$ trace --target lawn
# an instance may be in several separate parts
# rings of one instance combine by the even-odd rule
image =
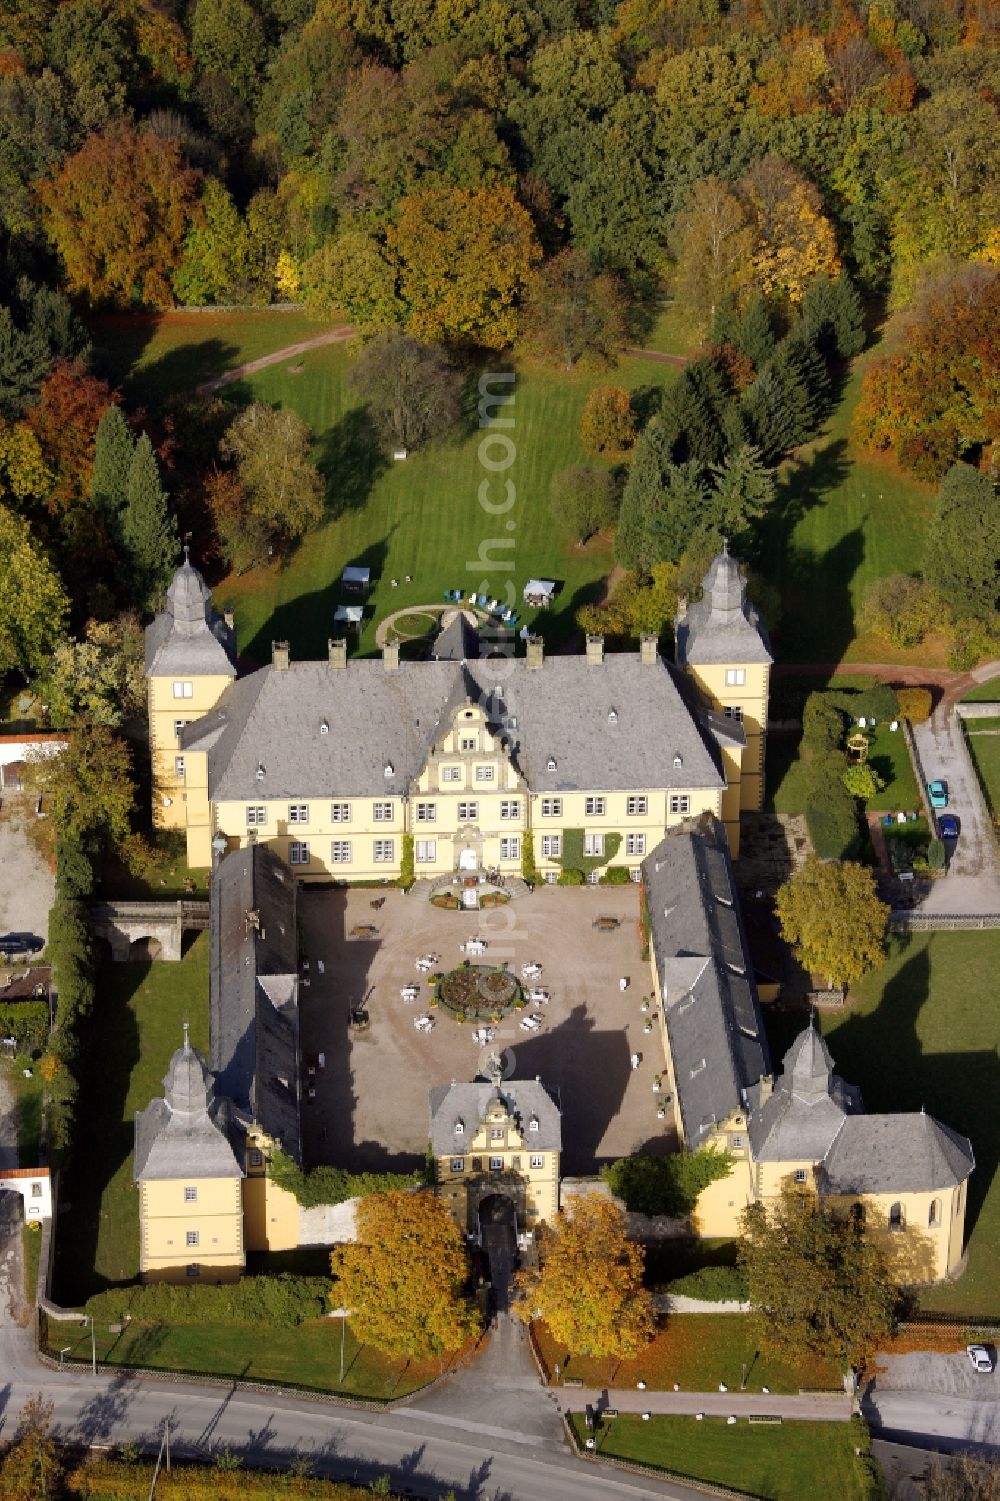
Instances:
[[[390,1356],[358,1344],[347,1322],[323,1318],[290,1329],[255,1324],[153,1325],[131,1322],[115,1333],[105,1324],[96,1325],[97,1358],[102,1364],[167,1370],[188,1374],[204,1374],[384,1400],[403,1396],[425,1385],[441,1373],[439,1360],[419,1361]],[[62,1323],[50,1325],[47,1335],[54,1350],[70,1344],[66,1359],[90,1362],[91,1353],[90,1329]],[[339,1382],[342,1324],[344,1329],[344,1383]]]
[[[964,720],[963,725],[971,757],[995,824],[1000,828],[1000,719]]]
[[[13,1080],[16,1091],[18,1162],[20,1167],[35,1167],[41,1163],[41,1131],[44,1082],[35,1062],[31,1060],[18,1059],[17,1070]],[[22,1068],[29,1065],[33,1068],[31,1078],[24,1078]]]
[[[757,1350],[753,1340],[750,1320],[738,1314],[672,1315],[645,1349],[637,1357],[623,1361],[572,1355],[552,1337],[545,1325],[536,1323],[533,1327],[539,1351],[550,1375],[558,1361],[563,1377],[581,1380],[586,1387],[617,1386],[634,1389],[638,1380],[644,1380],[650,1390],[667,1390],[676,1382],[686,1391],[715,1391],[722,1382],[732,1389],[739,1388],[744,1363],[747,1367],[747,1390],[759,1392],[764,1385],[774,1392],[797,1392],[801,1390],[842,1390],[840,1374],[832,1364],[807,1357],[794,1366]]]
[[[862,362],[858,363],[821,436],[782,467],[776,504],[761,528],[759,555],[760,569],[781,598],[781,617],[774,632],[779,661],[808,663],[863,662],[915,662],[930,665],[934,650],[896,651],[884,642],[857,635],[856,616],[865,588],[874,579],[894,572],[919,572],[930,490],[900,473],[888,462],[855,449],[849,435],[850,417],[859,392]]]
[[[813,1495],[837,1496],[838,1501],[865,1501],[878,1495],[869,1459],[855,1454],[855,1447],[867,1448],[855,1423],[817,1422],[787,1422],[773,1426],[750,1425],[747,1421],[728,1426],[723,1418],[656,1416],[645,1422],[639,1415],[624,1415],[601,1423],[596,1446],[600,1454],[662,1468],[680,1476],[734,1488],[749,1495],[775,1501],[798,1501]],[[579,1439],[587,1437],[583,1415],[573,1414],[572,1421]]]
[[[977,684],[963,696],[963,702],[997,702],[1000,698],[1000,676],[989,679],[982,683]]]
[[[137,1193],[132,1181],[133,1114],[162,1093],[162,1082],[170,1057],[183,1041],[182,1022],[190,1021],[192,1044],[205,1051],[208,1041],[208,934],[197,936],[181,962],[105,964],[97,977],[97,1003],[81,1038],[82,1082],[73,1144],[62,1176],[61,1197],[54,1280],[56,1301],[75,1307],[93,1292],[137,1277],[139,1249]]]
[[[867,1108],[872,1111],[926,1110],[971,1139],[977,1165],[970,1181],[966,1233],[969,1238],[968,1269],[958,1282],[928,1288],[920,1298],[924,1309],[983,1316],[1000,1314],[1000,1121],[996,1109],[997,1053],[1000,1043],[1000,1012],[996,1005],[996,974],[1000,964],[1000,931],[931,933],[892,938],[887,962],[853,989],[847,1014],[819,1014],[839,1075],[861,1086]]]

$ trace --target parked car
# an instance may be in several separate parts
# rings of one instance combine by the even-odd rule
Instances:
[[[967,1346],[967,1354],[974,1368],[978,1373],[991,1374],[994,1368],[994,1358],[990,1349],[981,1343],[972,1343]]]
[[[946,808],[948,804],[948,787],[946,782],[942,780],[935,780],[928,783],[927,787],[931,808]]]
[[[44,940],[36,935],[26,932],[11,932],[0,936],[0,953],[10,957],[22,955],[30,955],[40,952],[44,947]]]
[[[960,832],[960,821],[954,814],[944,814],[937,820],[938,828],[938,834],[941,839],[958,839]]]

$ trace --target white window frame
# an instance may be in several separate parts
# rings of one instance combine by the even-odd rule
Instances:
[[[542,834],[541,839],[541,851],[543,859],[559,859],[561,855],[561,834],[556,833],[552,834]]]
[[[184,1201],[187,1203],[197,1202],[198,1194],[197,1186],[184,1186]]]
[[[519,799],[512,799],[510,800],[502,800],[500,804],[500,817],[502,821],[518,820],[520,816],[520,803]]]
[[[415,820],[419,823],[434,823],[437,819],[437,807],[436,803],[430,802],[418,802],[415,806]]]
[[[794,1182],[799,1185],[808,1183],[808,1170],[803,1168],[799,1168],[794,1170]]]
[[[440,778],[442,783],[450,783],[460,781],[462,776],[462,768],[458,766],[448,765],[441,768]]]
[[[544,1155],[535,1154],[530,1157],[530,1165],[531,1169],[540,1169],[544,1167],[545,1163]]]
[[[174,721],[174,730],[175,738],[179,740],[180,735],[183,729],[190,721],[182,719],[178,719]]]
[[[489,1158],[489,1171],[494,1172],[503,1171],[504,1165],[504,1160],[502,1156],[492,1155]]]
[[[288,824],[302,826],[309,824],[309,804],[290,804],[288,810]]]
[[[557,884],[558,873],[554,871],[546,871],[544,874],[544,880],[546,884]]]
[[[267,809],[265,805],[246,805],[246,823],[248,827],[258,827],[267,824]]]
[[[193,697],[193,681],[182,680],[173,682],[173,697],[176,699],[189,699]]]
[[[174,757],[175,767],[175,776],[181,779],[185,779],[186,775],[186,763],[184,755],[178,755]]]
[[[604,854],[604,837],[603,833],[590,832],[584,834],[584,858],[602,858]]]
[[[746,680],[746,672],[745,668],[726,668],[726,687],[740,687],[745,686]]]
[[[436,839],[415,839],[414,846],[415,863],[432,863],[436,861]]]
[[[199,1246],[200,1232],[193,1230],[188,1230],[186,1233],[186,1247],[195,1248]]]
[[[330,807],[330,817],[332,823],[347,823],[351,821],[351,815],[352,811],[350,802],[333,802]]]
[[[458,810],[457,815],[459,823],[474,823],[478,822],[479,816],[479,805],[478,801],[472,800],[467,800],[458,802]]]
[[[502,1127],[492,1127],[490,1133],[490,1139],[493,1141],[504,1141],[504,1131]]]
[[[550,798],[542,798],[541,803],[541,815],[544,817],[562,817],[562,797],[552,797]]]
[[[501,860],[518,860],[520,857],[520,840],[519,836],[502,836],[500,840],[500,856]]]
[[[669,810],[671,814],[686,814],[690,812],[690,796],[685,794],[671,794],[669,801]]]
[[[603,796],[592,796],[585,799],[585,812],[587,816],[605,816],[606,812],[606,798]]]
[[[631,882],[640,883],[642,879],[642,873],[640,867],[632,868],[629,873]]]
[[[627,800],[627,815],[631,817],[646,816],[648,809],[648,798],[645,796],[630,796]]]
[[[331,841],[331,863],[337,864],[350,863],[352,858],[352,845],[350,840],[343,840],[337,839]]]
[[[628,833],[626,836],[626,856],[641,857],[645,855],[646,851],[646,837],[645,833]]]
[[[393,819],[393,803],[384,801],[373,803],[373,821],[378,822],[391,822]]]
[[[395,841],[392,837],[373,840],[373,859],[375,863],[386,863],[390,864],[395,862]]]
[[[292,841],[289,846],[289,864],[294,865],[308,865],[310,861],[310,847],[308,842],[302,841]]]
[[[452,1172],[459,1173],[464,1172],[464,1157],[453,1157],[450,1162],[450,1169]]]
[[[475,752],[478,748],[478,735],[467,735],[463,734],[460,738],[460,750],[464,753],[470,753]]]
[[[491,764],[477,766],[475,769],[475,781],[482,783],[491,783],[495,781],[495,766]]]

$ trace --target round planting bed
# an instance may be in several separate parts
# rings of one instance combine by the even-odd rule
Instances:
[[[493,966],[466,964],[444,975],[437,985],[436,995],[440,1008],[459,1020],[486,1021],[504,1016],[523,1003],[521,986],[515,975]]]

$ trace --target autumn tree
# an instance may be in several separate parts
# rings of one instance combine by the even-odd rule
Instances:
[[[557,525],[571,534],[581,545],[598,532],[613,525],[617,511],[618,488],[612,473],[603,466],[591,464],[575,464],[557,471],[552,477],[549,494],[550,512]]]
[[[129,570],[129,592],[139,607],[154,609],[175,568],[179,549],[176,521],[169,511],[166,494],[162,488],[156,459],[148,434],[142,433],[129,464],[126,487],[126,505],[121,517],[121,539]]]
[[[924,570],[926,579],[943,597],[957,615],[988,617],[1000,606],[1000,521],[997,490],[993,477],[960,462],[952,466],[945,475],[932,510],[925,547]]]
[[[311,315],[321,318],[347,315],[360,333],[369,334],[393,327],[402,321],[405,311],[398,289],[398,268],[383,242],[374,234],[361,229],[350,228],[324,242],[303,266],[303,293],[305,304]]]
[[[461,414],[462,375],[442,352],[396,330],[391,330],[378,335],[366,345],[349,377],[350,384],[366,402],[381,438],[387,446],[415,449],[428,442],[443,438],[456,428]]]
[[[900,648],[909,648],[920,644],[928,633],[940,627],[946,619],[946,613],[940,597],[927,581],[909,575],[893,574],[871,581],[864,591],[858,621],[863,630],[879,636]]]
[[[400,292],[407,309],[408,331],[427,342],[470,342],[497,350],[512,343],[517,331],[517,305],[531,271],[542,256],[530,216],[507,186],[471,189],[443,186],[422,189],[402,200],[397,221],[388,232],[389,252],[398,263]]]
[[[26,778],[33,790],[45,795],[56,831],[69,838],[86,839],[96,835],[119,843],[126,839],[135,802],[135,790],[129,746],[105,725],[81,722],[68,736],[66,749],[56,755],[38,754],[28,761]]]
[[[366,1195],[357,1206],[357,1241],[335,1247],[330,1257],[334,1283],[331,1295],[332,1304],[349,1310],[354,1333],[360,1341],[391,1353],[422,1359],[460,1349],[476,1330],[477,1317],[463,1290],[468,1270],[463,1240],[444,1203],[432,1193],[396,1191]]]
[[[538,1233],[540,1266],[517,1273],[517,1314],[527,1322],[539,1317],[554,1337],[574,1354],[629,1357],[636,1354],[655,1332],[655,1315],[651,1296],[642,1285],[644,1250],[627,1236],[625,1216],[611,1200],[592,1192],[575,1198],[570,1209],[561,1213],[556,1224]]]
[[[595,386],[588,394],[581,417],[580,438],[583,447],[592,454],[617,455],[631,448],[636,438],[636,421],[629,392],[625,388],[616,386]]]
[[[824,974],[831,988],[847,987],[884,961],[886,950],[885,936],[889,908],[878,898],[871,870],[852,862],[824,862],[813,856],[779,888],[774,903],[784,939],[794,946],[797,958],[807,970]]]
[[[12,1443],[0,1467],[0,1490],[7,1501],[55,1501],[62,1492],[62,1469],[56,1445],[50,1432],[54,1410],[53,1405],[39,1393],[26,1399],[21,1409]]]
[[[1000,1501],[1000,1462],[994,1453],[970,1452],[945,1455],[932,1453],[922,1480],[922,1494],[925,1501]]]
[[[804,1353],[834,1361],[843,1368],[863,1364],[893,1328],[898,1295],[882,1252],[866,1233],[862,1218],[853,1214],[833,1215],[813,1197],[788,1189],[776,1204],[755,1203],[743,1210],[737,1260],[746,1275],[756,1338],[762,1348],[789,1359],[800,1359]]]
[[[752,274],[751,260],[754,238],[749,212],[743,200],[726,184],[714,177],[707,177],[693,184],[687,206],[676,221],[672,241],[676,264],[676,294],[703,324],[711,324],[719,305],[727,298],[738,298],[747,286]]]
[[[142,629],[137,615],[125,614],[109,621],[88,620],[82,640],[66,639],[56,643],[39,686],[48,704],[48,716],[53,727],[64,728],[83,721],[117,728],[126,720],[141,716],[146,702]]]
[[[229,426],[219,448],[223,458],[232,462],[238,487],[221,486],[213,512],[224,555],[237,572],[264,561],[274,553],[282,551],[319,523],[323,514],[323,489],[320,476],[308,457],[310,429],[293,410],[254,403],[242,411]]]
[[[90,375],[75,361],[57,360],[41,386],[38,400],[26,410],[25,422],[38,440],[44,460],[54,477],[48,505],[52,514],[58,516],[76,505],[89,494],[97,430],[104,412],[116,397],[104,381]]]
[[[585,252],[570,248],[560,252],[532,274],[526,292],[523,322],[523,345],[546,360],[561,364],[567,370],[579,364],[588,368],[614,365],[626,337],[625,302],[618,282],[612,275],[596,275]]]
[[[0,674],[16,670],[28,677],[42,669],[64,632],[69,609],[69,603],[58,574],[33,535],[28,522],[0,504]]]
[[[801,302],[807,287],[816,275],[837,276],[840,266],[834,231],[823,211],[823,200],[817,189],[798,171],[776,156],[769,156],[749,169],[736,185],[741,199],[746,206],[752,233],[751,269],[756,286],[766,295],[777,291],[793,303]]]
[[[47,232],[62,257],[70,289],[85,294],[96,302],[113,302],[127,307],[136,297],[152,307],[172,306],[171,278],[180,263],[185,233],[195,208],[195,193],[199,174],[187,165],[177,144],[150,131],[139,134],[121,120],[88,137],[38,189]]]

